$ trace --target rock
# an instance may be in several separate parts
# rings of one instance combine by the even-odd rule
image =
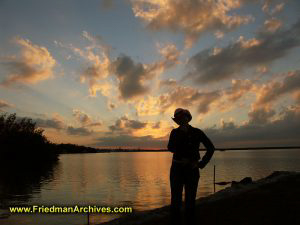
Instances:
[[[246,177],[244,178],[240,181],[232,181],[231,183],[231,187],[240,187],[241,185],[245,185],[253,183],[252,178],[250,177]]]
[[[244,185],[249,184],[253,182],[251,177],[246,177],[242,179],[239,183],[244,184]]]

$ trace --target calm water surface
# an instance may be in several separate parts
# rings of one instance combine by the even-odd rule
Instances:
[[[53,173],[49,176],[41,179],[38,185],[32,185],[26,194],[16,194],[6,199],[6,204],[49,205],[77,205],[120,206],[130,206],[135,210],[148,210],[170,204],[170,191],[169,174],[172,156],[171,152],[131,152],[129,153],[102,153],[80,154],[69,154],[61,155],[59,162],[53,169]],[[242,151],[216,151],[211,161],[204,170],[200,170],[200,180],[197,194],[197,198],[206,196],[213,193],[213,166],[216,165],[216,181],[225,181],[240,180],[248,175],[255,179],[265,177],[275,170],[287,170],[300,171],[300,150],[244,150]],[[0,224],[30,224],[34,225],[41,224],[51,225],[62,224],[78,225],[87,223],[87,216],[83,214],[56,215],[36,214],[32,215],[24,214],[13,214],[7,219],[0,219]],[[112,219],[112,217],[104,214],[91,214],[90,219],[92,224],[97,224]],[[6,191],[2,182],[1,194]],[[225,187],[216,186],[217,191]]]

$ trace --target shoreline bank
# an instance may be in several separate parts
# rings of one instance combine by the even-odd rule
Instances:
[[[264,225],[269,224],[300,224],[300,217],[298,210],[300,199],[300,172],[288,171],[276,171],[266,177],[247,184],[238,184],[232,187],[228,187],[213,194],[196,200],[196,224],[207,225],[219,224],[226,225],[255,225],[260,224]],[[169,221],[169,205],[157,209],[140,212],[134,212],[110,221],[98,224],[99,225],[153,225],[166,225]]]

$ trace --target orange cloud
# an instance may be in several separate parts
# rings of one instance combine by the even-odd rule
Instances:
[[[159,85],[159,87],[168,86],[176,86],[177,85],[177,81],[175,79],[171,78],[164,80],[160,80]]]
[[[158,96],[147,96],[142,99],[138,99],[135,103],[137,114],[141,116],[145,116],[162,114],[167,113],[172,114],[177,107],[192,107],[197,105],[196,111],[199,113],[205,114],[210,111],[211,107],[219,100],[221,96],[219,91],[202,92],[192,87],[180,86],[179,85],[174,87],[169,91]]]
[[[266,84],[264,84],[260,87],[256,87],[256,92],[255,90],[256,96],[256,100],[252,105],[253,110],[257,110],[262,108],[268,111],[272,108],[272,103],[277,100],[281,97],[288,94],[291,94],[291,96],[297,96],[297,94],[300,90],[300,70],[295,70],[297,71],[292,71],[285,74],[284,79],[281,81],[272,81]]]
[[[232,87],[225,91],[226,96],[229,101],[234,102],[241,98],[242,97],[248,92],[252,90],[253,90],[253,82],[249,80],[237,80],[233,79],[232,82]]]
[[[76,121],[80,123],[80,125],[84,126],[84,127],[88,126],[91,127],[100,126],[102,125],[102,121],[94,121],[91,117],[91,116],[86,113],[85,112],[78,109],[73,109],[73,116],[75,117]]]
[[[215,31],[222,32],[231,30],[243,24],[246,24],[253,20],[252,16],[229,15],[230,11],[242,6],[242,2],[246,2],[240,0],[218,1],[207,1],[181,0],[177,1],[169,0],[132,0],[132,8],[135,16],[140,18],[148,23],[148,27],[153,30],[168,29],[172,31],[182,31],[185,35],[185,47],[190,48],[204,31]]]
[[[14,105],[4,100],[1,100],[0,98],[0,110],[1,112],[1,108],[9,108],[14,107]]]
[[[135,107],[139,116],[149,116],[156,115],[160,114],[161,108],[160,103],[161,105],[160,99],[149,95],[144,98],[140,99],[135,105]]]
[[[91,44],[84,48],[85,49],[78,48],[72,45],[66,46],[55,40],[55,44],[61,47],[68,48],[76,55],[86,60],[89,65],[85,67],[80,73],[80,77],[79,79],[81,83],[88,83],[89,87],[89,93],[92,97],[96,96],[98,91],[100,91],[102,95],[108,97],[111,101],[113,97],[117,101],[121,100],[128,101],[135,99],[150,92],[151,81],[168,69],[179,63],[179,57],[181,53],[174,44],[168,44],[164,45],[158,44],[156,46],[159,53],[163,58],[153,63],[145,64],[139,62],[135,62],[130,56],[125,55],[121,55],[115,59],[111,59],[110,55],[111,47],[103,42],[102,38],[99,36],[94,36],[83,30],[82,36],[90,42]],[[114,75],[117,80],[117,84],[112,83],[111,75]],[[100,53],[95,51],[100,49]],[[119,92],[118,96],[114,93]]]
[[[247,69],[251,69],[260,66],[268,66],[276,60],[285,56],[293,49],[298,47],[300,44],[299,32],[300,20],[299,20],[286,30],[280,30],[276,32],[265,32],[257,33],[256,37],[251,39],[245,40],[244,37],[240,37],[237,42],[230,44],[218,51],[218,54],[212,54],[214,47],[202,50],[190,58],[187,64],[189,71],[181,78],[181,82],[192,78],[193,84],[205,84],[217,82],[236,76],[240,76]]]
[[[165,59],[165,64],[166,62],[175,63],[173,64],[179,63],[179,57],[181,53],[174,44],[167,44],[162,46],[162,45],[158,43],[157,46],[159,52]]]
[[[258,46],[263,42],[259,40],[255,38],[254,38],[247,40],[245,40],[243,36],[240,36],[238,40],[237,39],[237,43],[239,43],[242,48],[250,48],[256,46]]]
[[[86,124],[91,123],[92,120],[89,115],[83,112],[78,109],[73,109],[73,115],[76,119],[79,122],[83,124]]]
[[[262,11],[269,15],[271,15],[271,16],[282,11],[284,7],[285,3],[283,2],[276,4],[272,9],[272,2],[275,0],[264,0],[262,8]]]
[[[298,105],[299,103],[300,105],[300,89],[298,92],[297,90],[294,94],[294,97]]]
[[[220,31],[216,31],[214,34],[217,39],[222,39],[224,36],[224,32]]]
[[[195,108],[195,111],[200,114],[206,114],[214,110],[227,111],[237,106],[233,104],[250,92],[254,92],[254,85],[253,81],[247,80],[238,80],[232,80],[231,86],[222,90],[202,91],[192,87],[181,86],[177,84],[175,80],[167,80],[161,81],[161,86],[169,87],[168,91],[158,96],[154,96],[148,95],[143,98],[137,99],[134,103],[136,111],[138,116],[151,116],[163,114],[167,113],[172,114],[177,107],[186,107]]]
[[[132,135],[136,137],[140,137],[149,135],[154,138],[161,138],[165,136],[170,133],[171,127],[168,121],[159,121],[159,126],[158,123],[148,122],[147,122],[146,126],[141,129],[135,130],[132,133]]]
[[[19,59],[15,56],[7,60],[7,61],[3,64],[7,66],[9,73],[8,77],[1,82],[4,85],[10,85],[16,82],[30,83],[33,84],[37,83],[37,82],[51,78],[53,75],[53,69],[56,64],[55,60],[47,49],[46,47],[35,45],[31,43],[28,39],[23,39],[17,36],[13,41],[21,47],[21,55]]]
[[[110,54],[112,47],[108,45],[104,42],[100,36],[94,36],[86,31],[82,31],[82,36],[91,43],[83,49],[77,48],[71,44],[67,46],[55,40],[55,44],[60,47],[70,49],[73,53],[86,61],[88,65],[81,70],[79,79],[81,83],[88,83],[89,87],[89,96],[94,97],[96,96],[98,91],[105,96],[109,96],[111,91],[114,89],[113,85],[107,81],[103,81],[110,75],[110,69],[111,65]],[[100,50],[102,52],[100,54],[96,53],[96,50]]]
[[[108,101],[107,104],[108,109],[111,110],[115,109],[117,106],[116,104],[110,101]]]
[[[270,32],[274,32],[279,29],[282,25],[282,21],[275,18],[273,18],[266,20],[264,23],[265,29]]]
[[[50,128],[58,130],[56,131],[64,129],[66,127],[65,123],[64,118],[57,113],[54,113],[51,119],[45,118],[47,119],[38,118],[34,119],[38,127],[46,128]]]

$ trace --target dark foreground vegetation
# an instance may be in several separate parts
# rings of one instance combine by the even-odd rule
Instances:
[[[32,195],[33,191],[38,191],[42,184],[52,179],[54,171],[58,164],[58,152],[56,146],[51,143],[43,134],[43,130],[36,127],[36,125],[30,118],[17,118],[16,114],[12,114],[8,115],[5,113],[0,115],[0,196],[0,208],[4,208],[9,202],[13,201],[28,200]]]
[[[21,163],[26,161],[27,164],[33,162],[36,166],[39,162],[43,164],[47,161],[54,161],[58,159],[57,149],[55,147],[43,134],[43,130],[36,127],[36,123],[29,118],[17,118],[16,113],[8,115],[5,113],[0,115],[0,157],[1,163]]]

